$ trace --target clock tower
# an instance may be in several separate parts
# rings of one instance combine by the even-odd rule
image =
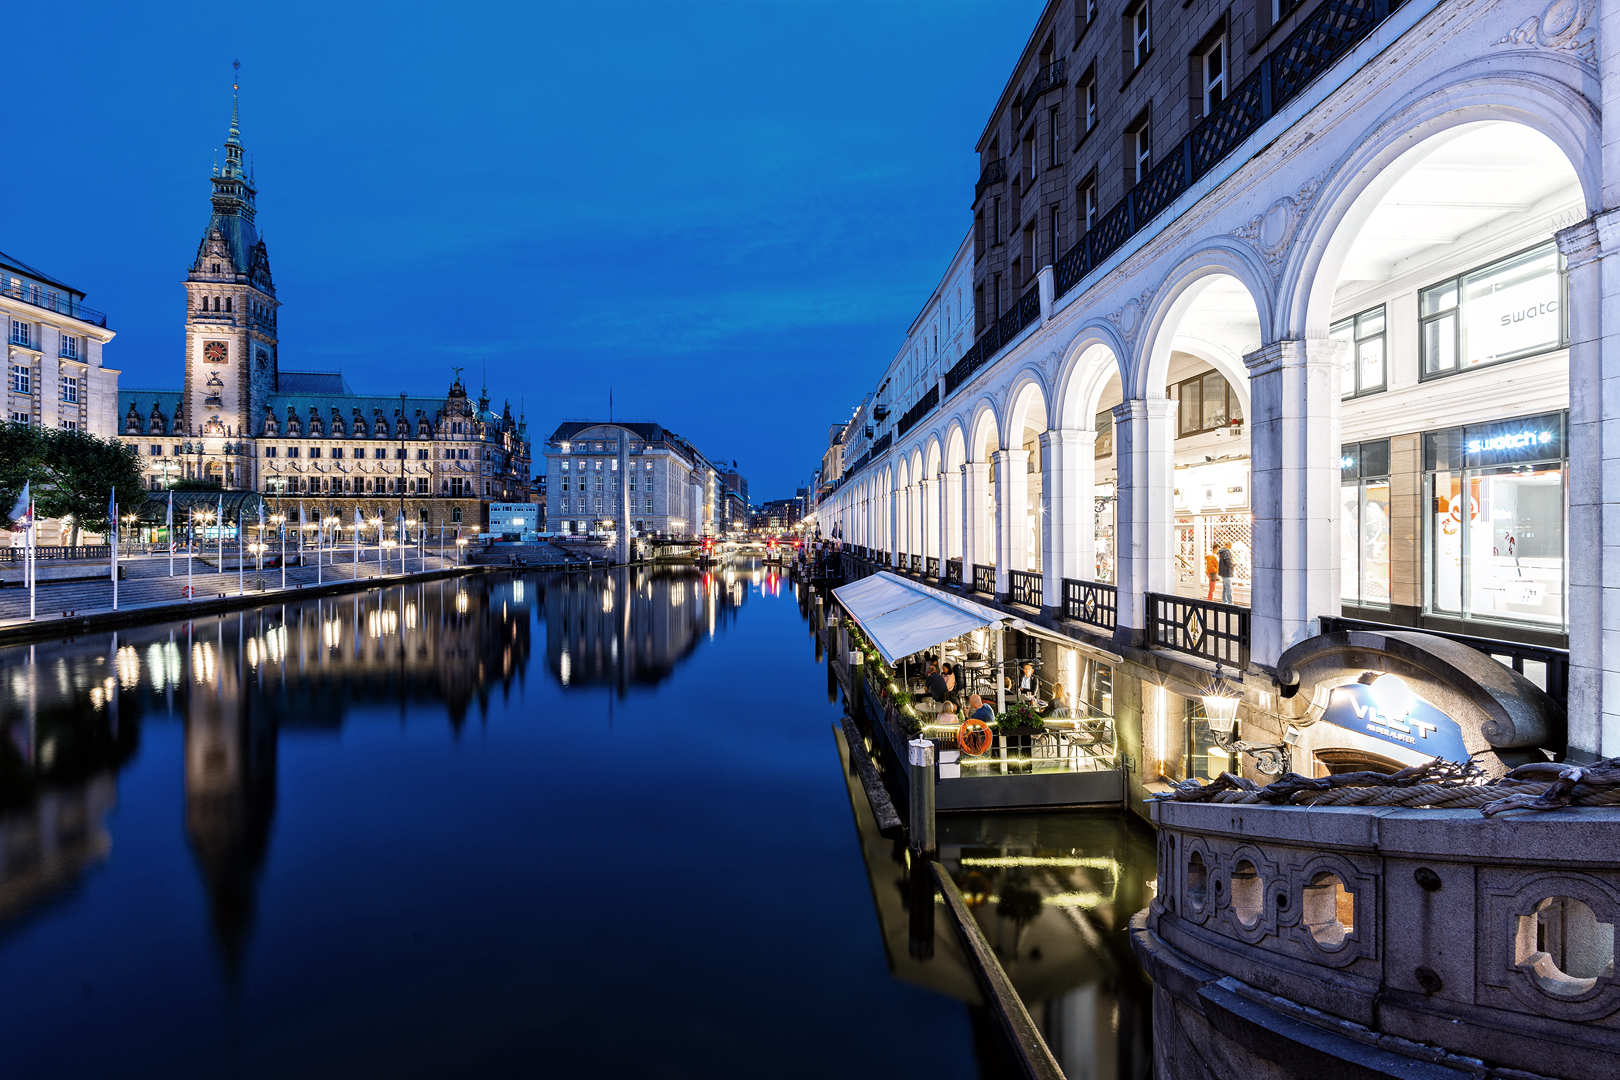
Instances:
[[[277,303],[266,247],[255,228],[255,189],[251,170],[244,168],[236,85],[233,85],[233,109],[223,166],[216,163],[212,178],[211,214],[185,282],[187,296],[184,422],[186,434],[203,439],[210,461],[208,471],[228,488],[245,488],[252,483],[239,443],[250,438],[277,383]]]

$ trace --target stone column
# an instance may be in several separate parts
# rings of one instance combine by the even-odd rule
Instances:
[[[1604,400],[1620,401],[1620,258],[1620,212],[1609,211],[1556,234],[1568,268],[1566,314],[1569,330],[1570,415],[1568,445],[1568,600],[1570,653],[1568,739],[1573,758],[1620,755],[1620,411],[1606,411]],[[1617,634],[1616,645],[1604,648],[1608,634]]]
[[[1116,506],[1116,579],[1118,599],[1117,640],[1139,647],[1145,643],[1147,591],[1168,592],[1172,583],[1173,531],[1171,516],[1173,488],[1173,427],[1175,403],[1163,398],[1128,400],[1114,407],[1117,473]]]
[[[961,556],[962,492],[963,481],[961,473],[941,472],[939,481],[940,577],[942,581],[946,577],[946,560]]]
[[[1042,488],[1046,505],[1042,521],[1043,579],[1042,590],[1043,606],[1052,613],[1062,614],[1062,579],[1091,579],[1092,573],[1086,567],[1086,555],[1094,551],[1094,526],[1093,503],[1095,430],[1049,430],[1040,436],[1042,468]]]
[[[911,484],[904,487],[903,504],[901,511],[903,521],[896,548],[897,553],[903,550],[907,555],[918,552],[917,539],[917,525],[916,504],[918,488],[916,484]]]
[[[938,529],[940,518],[938,506],[939,492],[939,482],[931,477],[919,480],[919,497],[918,501],[919,513],[918,531],[919,537],[919,552],[923,559],[923,572],[926,573],[926,559],[931,556],[939,557],[939,540]]]
[[[1021,449],[996,451],[992,455],[992,463],[995,470],[996,487],[994,536],[996,577],[995,592],[998,597],[1005,597],[1009,591],[1009,571],[1027,569],[1027,472],[1029,452]]]
[[[989,486],[989,464],[982,462],[968,462],[961,465],[962,544],[963,584],[970,587],[972,582],[973,564],[983,562],[982,549],[985,544],[983,514],[983,506]]]
[[[1245,357],[1250,374],[1251,505],[1253,514],[1253,564],[1251,568],[1251,664],[1273,669],[1281,652],[1318,631],[1317,617],[1340,610],[1339,449],[1340,366],[1344,342],[1324,338],[1277,342]]]

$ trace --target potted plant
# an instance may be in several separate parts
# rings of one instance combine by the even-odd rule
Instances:
[[[996,729],[1002,734],[1031,732],[1044,730],[1044,721],[1031,704],[1021,701],[1016,701],[1009,704],[1006,710],[996,717]]]

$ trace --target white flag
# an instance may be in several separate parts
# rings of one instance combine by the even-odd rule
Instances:
[[[11,511],[9,516],[12,521],[20,523],[20,528],[27,529],[31,523],[28,521],[30,502],[30,482],[25,482],[25,485]]]
[[[171,489],[168,496],[168,502],[166,512],[166,528],[172,529],[173,523],[173,494]]]

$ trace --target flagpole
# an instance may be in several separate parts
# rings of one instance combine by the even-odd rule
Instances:
[[[317,585],[323,584],[323,526],[319,518],[317,521]]]
[[[353,577],[356,581],[359,576],[360,548],[360,512],[357,508],[355,512],[356,519],[354,530],[354,552]]]
[[[118,532],[117,505],[115,500],[116,488],[110,493],[109,508],[109,533],[111,558],[110,563],[110,573],[112,588],[112,608],[115,612],[118,608]]]
[[[37,516],[34,502],[30,500],[28,512],[28,538],[27,571],[29,590],[29,618],[31,622],[36,620],[37,536]]]
[[[175,542],[173,524],[173,494],[171,489],[168,496],[168,505],[166,513],[166,538],[168,546],[169,564],[169,576],[174,578],[174,554]]]
[[[280,533],[281,557],[281,569],[282,589],[286,590],[286,559],[285,536],[285,519],[278,524],[278,530]],[[284,518],[286,515],[280,515]]]
[[[188,581],[186,594],[189,601],[194,598],[193,573],[194,551],[193,553],[196,514],[195,507],[191,512],[190,519],[190,526],[188,530],[188,556],[187,561]]]
[[[242,536],[242,515],[239,509],[237,525],[238,557],[239,579],[239,596],[245,596],[245,581]]]

